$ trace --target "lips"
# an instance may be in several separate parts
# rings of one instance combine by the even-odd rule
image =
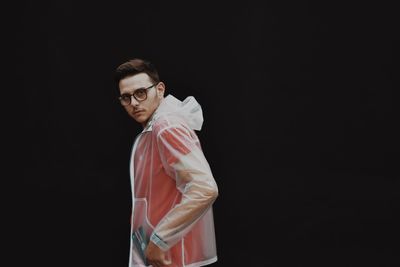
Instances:
[[[133,111],[133,115],[137,115],[145,111],[143,110],[138,110],[134,112]]]

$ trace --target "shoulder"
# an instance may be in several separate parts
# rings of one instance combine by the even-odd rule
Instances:
[[[190,130],[190,129],[185,121],[180,117],[176,115],[170,114],[163,114],[154,121],[153,126],[153,130],[152,130],[155,135],[159,135],[160,134],[166,130],[170,129],[174,129],[178,128],[183,129]]]

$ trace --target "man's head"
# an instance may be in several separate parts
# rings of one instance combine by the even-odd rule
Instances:
[[[120,92],[120,99],[122,104],[129,115],[138,122],[145,126],[147,122],[159,105],[164,96],[165,88],[164,83],[160,81],[157,70],[155,68],[150,62],[140,59],[133,59],[118,66],[115,72],[115,80]]]

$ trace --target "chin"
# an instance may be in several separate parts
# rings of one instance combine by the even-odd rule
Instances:
[[[140,116],[136,117],[133,117],[134,120],[139,123],[142,124],[146,122],[147,122],[148,118],[147,118],[144,116]]]

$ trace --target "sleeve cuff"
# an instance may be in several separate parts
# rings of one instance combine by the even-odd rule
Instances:
[[[168,244],[161,239],[156,233],[153,233],[150,237],[150,239],[153,243],[159,247],[164,251],[167,251],[169,248]]]

